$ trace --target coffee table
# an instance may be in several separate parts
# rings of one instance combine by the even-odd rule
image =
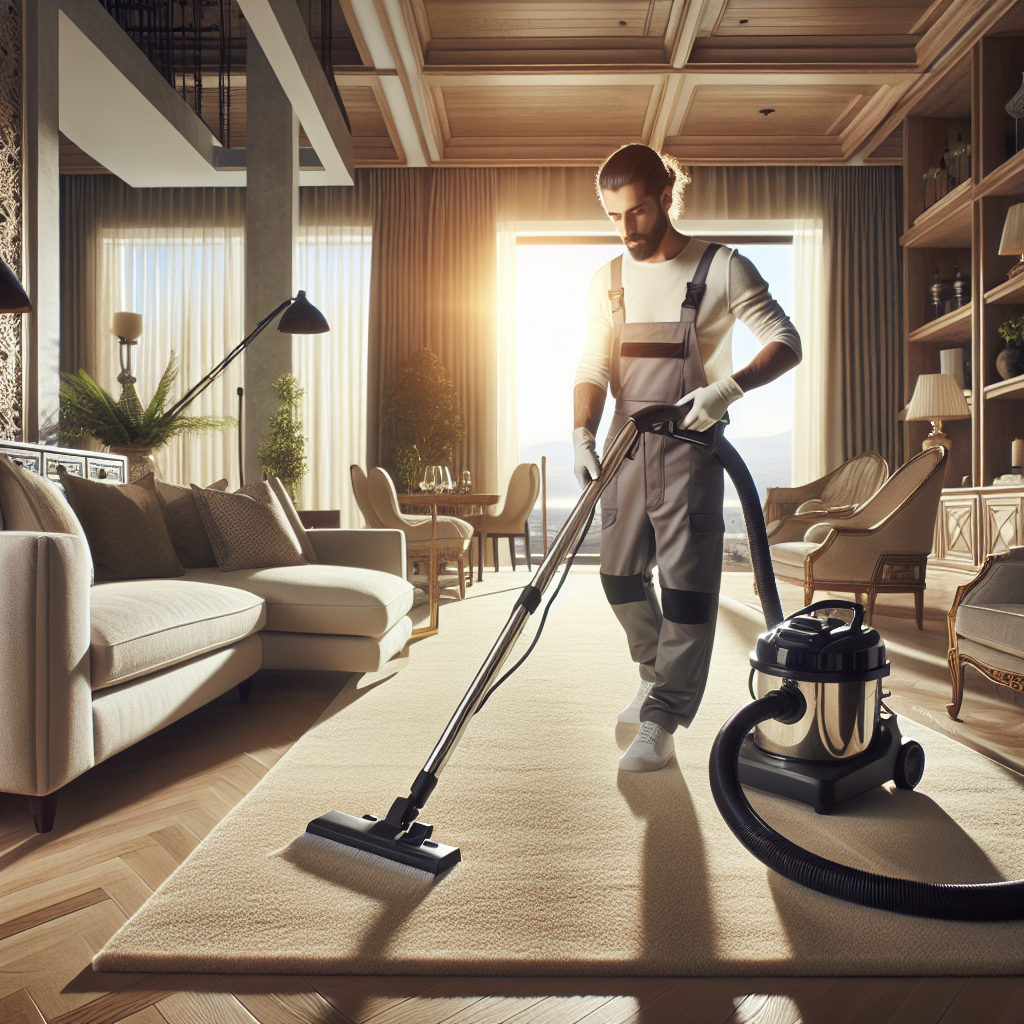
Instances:
[[[438,507],[456,507],[488,506],[497,503],[500,496],[496,494],[468,493],[424,493],[397,494],[399,505],[406,508],[412,506],[429,507],[432,519],[431,531],[430,568],[428,574],[428,589],[430,616],[429,625],[413,631],[412,638],[416,639],[437,634],[439,630],[439,586],[437,556],[437,541],[436,534]]]

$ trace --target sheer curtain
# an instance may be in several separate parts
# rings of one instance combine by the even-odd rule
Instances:
[[[293,372],[306,392],[301,415],[307,440],[308,472],[301,485],[299,497],[301,508],[341,508],[342,527],[356,528],[363,525],[350,487],[349,466],[365,462],[366,434],[367,338],[369,320],[372,242],[365,176],[359,176],[354,188],[322,187],[300,189],[300,221],[295,280],[325,315],[332,329],[326,335],[296,336],[293,349]]]
[[[68,373],[83,368],[116,397],[120,389],[116,379],[119,370],[117,341],[110,330],[114,311],[136,311],[143,315],[143,332],[132,356],[136,387],[144,404],[149,400],[173,352],[179,359],[179,377],[171,392],[172,399],[205,374],[242,337],[244,273],[244,189],[131,189],[114,176],[62,176],[62,369]],[[237,483],[237,437],[234,429],[179,437],[155,454],[160,474],[169,481],[209,483],[224,476]],[[241,365],[238,361],[191,405],[188,414],[222,417],[235,416],[236,388],[241,382]]]

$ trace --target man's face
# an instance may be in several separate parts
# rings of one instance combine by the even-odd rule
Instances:
[[[658,198],[643,194],[643,185],[637,181],[615,190],[602,190],[604,204],[609,217],[615,225],[631,256],[638,261],[646,261],[656,253],[669,226],[669,222],[664,208],[665,194]]]

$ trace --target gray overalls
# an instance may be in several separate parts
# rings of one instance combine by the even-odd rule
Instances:
[[[670,731],[692,721],[704,692],[715,631],[721,576],[723,537],[723,469],[718,459],[684,442],[646,433],[632,462],[627,460],[602,495],[601,578],[607,598],[626,633],[633,661],[639,665],[641,679],[656,683],[640,711],[640,721],[651,721]],[[705,289],[708,269],[720,245],[708,244],[690,281],[678,323],[625,323],[621,256],[612,262],[610,299],[614,328],[610,386],[617,405],[608,435],[611,439],[631,414],[647,405],[677,402],[690,391],[707,385],[699,350],[695,324]],[[652,570],[658,564],[662,600],[654,593]]]

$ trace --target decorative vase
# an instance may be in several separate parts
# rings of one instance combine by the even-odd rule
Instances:
[[[128,482],[133,482],[152,472],[155,477],[159,477],[156,463],[153,453],[155,449],[151,447],[137,446],[121,446],[107,445],[104,450],[110,453],[127,457],[128,464]]]
[[[996,369],[1002,379],[1006,380],[1017,376],[1024,375],[1024,347],[1007,345],[996,357]]]

